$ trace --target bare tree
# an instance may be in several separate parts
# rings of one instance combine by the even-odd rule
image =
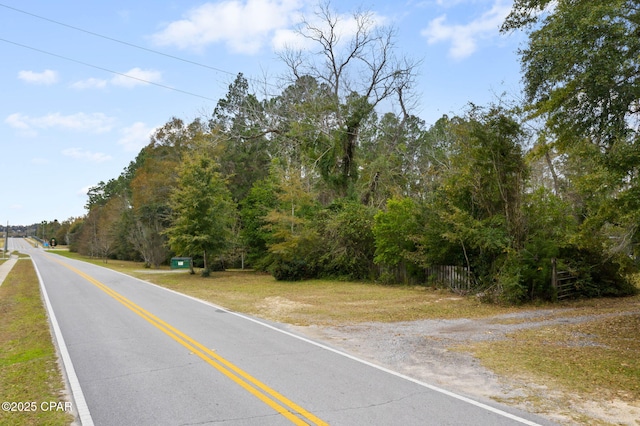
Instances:
[[[373,12],[358,9],[348,17],[336,13],[328,1],[319,4],[312,17],[304,17],[296,31],[311,49],[287,48],[278,54],[289,70],[289,79],[292,84],[310,77],[318,82],[329,99],[324,99],[334,106],[323,110],[322,116],[316,119],[317,129],[326,136],[323,140],[324,144],[314,140],[317,158],[314,165],[318,165],[325,180],[342,196],[358,178],[358,169],[356,159],[359,132],[362,126],[382,101],[398,102],[405,119],[408,115],[406,98],[413,84],[419,62],[403,57],[395,56],[397,31],[394,27],[382,25]]]
[[[364,96],[373,107],[383,100],[394,94],[402,96],[402,90],[412,86],[419,62],[404,57],[399,59],[395,54],[397,30],[393,27],[381,25],[372,11],[356,10],[348,20],[339,15],[331,8],[329,1],[319,4],[312,18],[304,17],[296,31],[303,39],[309,41],[317,49],[308,50],[288,48],[279,53],[280,58],[287,66],[294,81],[304,76],[310,76],[327,85],[337,100],[343,100],[354,93]]]

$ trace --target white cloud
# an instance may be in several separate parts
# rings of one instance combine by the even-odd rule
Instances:
[[[123,136],[118,142],[118,144],[123,146],[125,151],[130,152],[136,152],[149,143],[150,137],[156,128],[148,127],[143,122],[137,122],[132,125],[122,130]]]
[[[449,51],[450,56],[456,59],[462,59],[468,57],[478,49],[478,40],[491,38],[499,36],[499,28],[511,9],[510,3],[503,0],[496,0],[491,9],[483,14],[478,18],[466,24],[447,24],[447,15],[443,15],[431,21],[421,34],[426,37],[429,44],[433,44],[441,42],[450,42],[451,44]]]
[[[18,72],[18,78],[21,80],[31,84],[50,85],[54,84],[58,82],[58,72],[48,69],[44,71],[39,73],[37,72],[24,70]]]
[[[19,113],[15,113],[10,115],[5,119],[5,123],[14,128],[20,130],[29,130],[30,127],[28,123],[29,117],[23,115]]]
[[[192,49],[198,51],[211,44],[224,43],[231,51],[248,54],[254,54],[267,44],[276,31],[287,28],[297,15],[304,2],[298,0],[227,0],[215,3],[206,3],[187,12],[183,19],[169,23],[164,29],[151,37],[155,44],[163,46],[175,46],[181,49]]]
[[[78,113],[70,115],[63,115],[59,113],[48,114],[48,115],[33,119],[33,123],[38,127],[47,128],[58,127],[75,130],[84,131],[90,131],[100,133],[109,131],[113,126],[115,119],[108,117],[104,114],[100,113],[87,114],[83,113]]]
[[[103,153],[89,151],[78,148],[70,148],[62,151],[63,155],[79,160],[95,162],[102,162],[111,160],[113,158],[111,156]]]
[[[436,4],[443,7],[451,7],[456,5],[460,3],[468,2],[470,0],[436,0]]]
[[[29,117],[23,115],[19,113],[15,113],[10,115],[5,119],[5,123],[11,127],[17,130],[20,136],[29,138],[37,136],[37,132],[30,126],[29,122]]]
[[[50,163],[50,160],[46,158],[37,157],[30,160],[32,164],[41,165],[45,165]]]
[[[305,16],[306,20],[315,28],[321,29],[325,35],[334,30],[339,43],[347,43],[358,32],[358,23],[354,18],[353,13],[335,15],[337,22],[335,28],[330,29],[326,21],[315,15]],[[272,40],[272,46],[276,51],[288,48],[299,49],[308,49],[313,48],[318,45],[306,37],[301,35],[292,28],[284,28],[275,31]],[[378,27],[386,25],[388,21],[388,18],[371,11],[367,18],[372,29]],[[300,18],[296,17],[297,22],[300,22]]]
[[[90,79],[83,80],[76,82],[71,85],[72,88],[81,90],[94,88],[99,89],[105,88],[107,85],[107,80],[94,78],[88,78]]]
[[[76,195],[83,197],[86,197],[89,191],[94,185],[88,185],[86,186],[81,188],[77,191]]]
[[[140,85],[145,85],[150,82],[157,83],[162,80],[162,75],[160,71],[150,70],[144,70],[136,67],[126,72],[121,75],[117,75],[111,79],[111,85],[130,88]]]
[[[279,29],[274,32],[271,43],[275,51],[281,50],[286,48],[301,49],[312,44],[308,39],[301,36],[292,29]]]
[[[90,114],[82,113],[78,113],[70,115],[63,115],[59,113],[53,113],[38,117],[31,117],[18,113],[13,113],[5,119],[5,123],[16,129],[26,132],[35,132],[35,129],[41,129],[60,128],[81,131],[87,131],[95,133],[101,133],[110,131],[113,127],[115,123],[115,119],[102,113],[96,113]]]
[[[91,78],[73,83],[70,87],[78,90],[93,89],[102,89],[106,87],[110,84],[114,86],[129,88],[142,85],[146,85],[150,83],[158,83],[162,81],[162,74],[160,71],[152,70],[146,70],[136,67],[113,77],[109,80],[95,78]]]

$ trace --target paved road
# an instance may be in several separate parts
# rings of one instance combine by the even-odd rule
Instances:
[[[23,241],[13,240],[13,247],[30,254],[36,264],[68,354],[67,371],[70,367],[75,398],[85,424],[108,425],[270,425],[291,424],[376,425],[550,425],[549,421],[491,403],[480,403],[389,372],[281,330],[276,326],[225,310],[100,267],[64,258],[25,246]]]

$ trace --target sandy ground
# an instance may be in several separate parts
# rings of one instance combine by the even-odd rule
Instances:
[[[419,380],[472,397],[493,399],[541,415],[563,425],[579,425],[605,424],[640,426],[640,404],[632,406],[621,401],[595,401],[564,394],[540,384],[500,377],[485,368],[470,354],[450,349],[467,343],[504,338],[505,334],[518,329],[587,321],[589,317],[564,317],[551,320],[542,320],[552,311],[532,311],[477,320],[460,319],[452,320],[426,320],[397,323],[369,323],[337,327],[291,326],[291,330],[363,359]],[[523,317],[527,318],[526,323],[514,324],[495,323],[499,320]]]

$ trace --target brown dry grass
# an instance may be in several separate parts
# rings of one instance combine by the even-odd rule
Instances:
[[[503,307],[481,303],[477,299],[460,297],[445,290],[422,286],[386,285],[370,283],[330,280],[312,280],[300,282],[281,282],[266,274],[254,272],[240,271],[213,272],[207,279],[197,274],[192,275],[186,270],[171,272],[167,267],[160,270],[144,269],[138,262],[110,261],[106,263],[96,259],[83,259],[102,266],[109,267],[139,278],[222,306],[232,310],[297,325],[331,325],[374,321],[389,322],[444,318],[480,318],[517,311],[522,308]],[[78,258],[77,254],[57,252],[65,256]]]
[[[499,307],[483,304],[474,299],[458,297],[445,290],[419,286],[391,286],[368,283],[327,280],[313,280],[302,282],[279,282],[268,275],[251,272],[216,272],[209,278],[203,278],[198,275],[180,274],[148,274],[137,272],[138,277],[158,284],[220,305],[232,310],[259,316],[272,320],[298,325],[332,325],[348,323],[409,321],[428,318],[454,318],[463,317],[476,318],[511,312],[515,308]]]

